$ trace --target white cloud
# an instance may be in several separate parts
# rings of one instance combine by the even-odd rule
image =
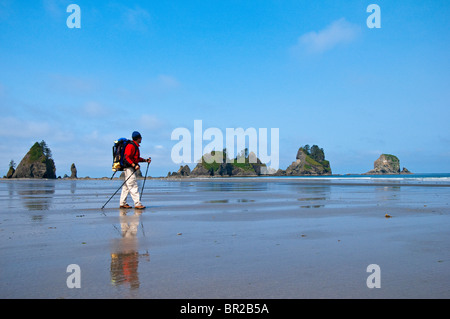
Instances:
[[[28,140],[38,141],[43,140],[54,142],[60,142],[65,143],[71,141],[76,137],[70,129],[53,122],[26,120],[20,118],[9,116],[10,117],[0,118],[0,138],[6,138],[13,144],[22,143],[19,141]]]
[[[129,27],[136,30],[147,30],[148,25],[150,20],[150,14],[144,9],[138,6],[133,7],[135,8],[122,8],[122,14],[125,21],[128,27]]]
[[[156,130],[162,127],[163,126],[163,122],[156,117],[157,116],[147,114],[143,114],[139,120],[139,122],[138,123],[140,128],[148,130]]]
[[[161,74],[156,77],[149,80],[145,86],[145,91],[148,92],[156,94],[162,94],[167,93],[180,87],[180,82],[174,77],[170,75],[162,74]]]
[[[349,22],[344,18],[342,18],[333,22],[324,29],[317,32],[313,31],[306,33],[299,37],[298,42],[295,49],[300,50],[305,50],[309,53],[321,53],[330,50],[338,45],[354,41],[358,36],[360,32],[360,27]]]
[[[66,8],[71,3],[64,0],[43,0],[43,6],[45,10],[48,14],[54,18],[59,18],[66,14]]]
[[[51,127],[48,123],[44,122],[28,121],[9,116],[0,118],[0,137],[5,138],[5,137],[10,138],[29,138],[43,136],[48,135],[51,131]]]
[[[173,76],[165,74],[160,74],[151,77],[143,81],[141,81],[135,84],[123,83],[125,84],[114,89],[113,94],[124,101],[130,103],[139,103],[148,102],[149,98],[160,98],[177,92],[181,85],[177,78]]]
[[[64,94],[81,95],[88,95],[92,94],[98,90],[100,85],[97,81],[93,79],[74,76],[70,75],[60,74],[51,74],[48,79],[47,85],[51,90],[64,93]]]
[[[107,114],[107,110],[104,106],[97,102],[91,101],[90,101],[86,103],[83,108],[84,113],[88,115],[90,117],[96,117],[103,116]]]
[[[162,74],[158,76],[158,81],[162,88],[171,89],[179,87],[180,84],[176,78],[172,76]]]

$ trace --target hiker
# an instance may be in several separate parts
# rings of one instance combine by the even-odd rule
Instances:
[[[143,209],[145,208],[140,201],[140,199],[136,177],[136,174],[132,174],[140,168],[139,163],[144,162],[150,163],[152,158],[145,159],[140,157],[140,153],[139,149],[142,138],[140,133],[135,130],[132,134],[132,142],[127,145],[124,152],[124,167],[125,179],[127,182],[123,185],[120,200],[120,208],[132,208],[126,201],[128,194],[131,194],[136,209]]]

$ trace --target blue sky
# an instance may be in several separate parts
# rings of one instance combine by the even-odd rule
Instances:
[[[280,128],[280,167],[285,169],[295,158],[298,148],[305,144],[322,146],[334,173],[362,173],[368,171],[381,153],[396,154],[402,165],[414,172],[450,172],[450,134],[448,126],[450,99],[449,82],[450,5],[448,1],[263,1],[112,1],[58,0],[26,1],[0,0],[0,161],[1,175],[5,175],[11,158],[18,163],[35,141],[45,140],[53,152],[58,175],[70,174],[71,162],[76,164],[80,176],[102,177],[111,175],[111,149],[113,141],[120,137],[130,137],[132,131],[139,130],[143,136],[141,155],[153,157],[149,175],[162,176],[179,168],[170,158],[171,149],[177,142],[170,139],[171,132],[179,126],[193,130],[194,120],[203,120],[203,128],[216,127],[224,131],[228,128]],[[68,29],[66,7],[73,2],[81,7],[81,29]],[[366,6],[377,3],[381,10],[381,29],[368,29]]]

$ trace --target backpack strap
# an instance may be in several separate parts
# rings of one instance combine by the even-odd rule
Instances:
[[[133,145],[135,150],[134,151],[133,157],[134,156],[135,156],[139,148],[133,140],[130,144],[132,144]]]
[[[138,147],[133,140],[128,140],[126,145],[124,149],[124,155],[125,153],[125,148],[129,146],[127,145],[130,145],[134,147],[134,152],[132,156],[134,157],[138,151]],[[130,163],[127,163],[129,162],[125,160],[125,154],[123,160],[124,167],[131,167]]]

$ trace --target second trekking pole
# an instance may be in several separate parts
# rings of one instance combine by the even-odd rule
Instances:
[[[143,194],[143,193],[145,185],[145,183],[147,176],[149,165],[151,163],[148,163],[146,171],[144,180],[142,190],[141,189],[140,200],[139,198],[140,202]]]

